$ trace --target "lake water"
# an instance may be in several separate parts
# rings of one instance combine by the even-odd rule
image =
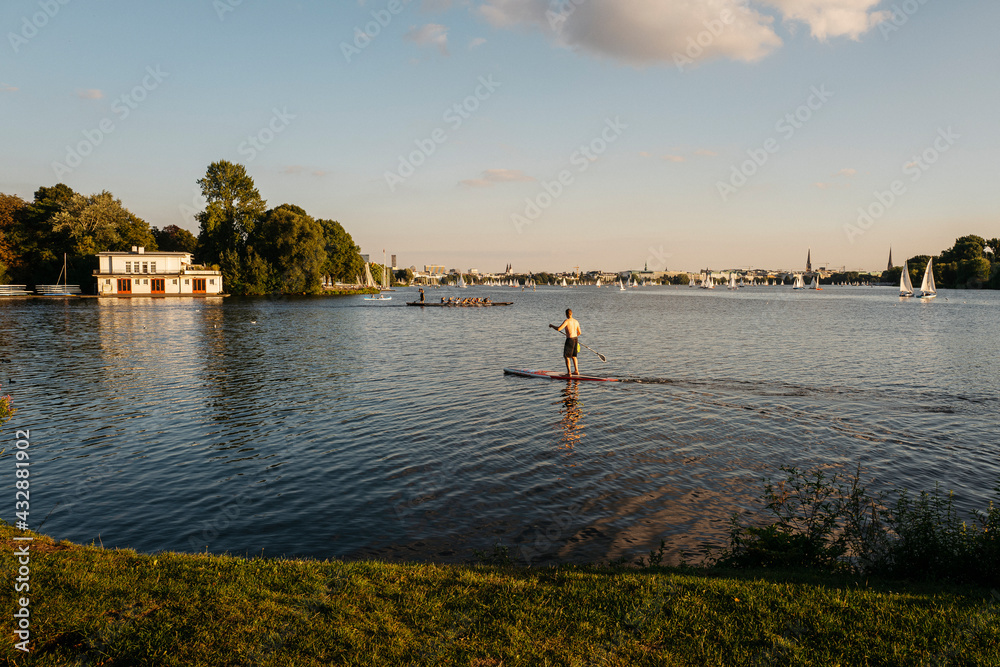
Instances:
[[[387,303],[359,299],[0,300],[0,378],[20,411],[3,433],[9,460],[15,429],[31,429],[31,527],[60,538],[145,551],[171,550],[242,554],[463,561],[501,541],[523,562],[603,560],[648,550],[666,539],[671,556],[724,538],[732,512],[757,506],[762,476],[778,477],[780,464],[840,471],[862,464],[877,488],[953,489],[963,511],[984,508],[1000,478],[1000,292],[942,292],[934,302],[899,301],[894,288],[700,290],[685,287],[537,289],[474,288],[427,290],[431,300],[447,294],[515,301],[511,307],[482,309],[406,308],[416,292],[403,288]],[[641,380],[623,383],[577,383],[504,376],[503,366],[562,369],[562,338],[545,325],[558,322],[569,306],[582,323],[583,341],[609,358],[606,364],[584,349],[581,370]],[[12,463],[1,471],[8,489],[14,484]],[[13,522],[13,503],[3,517]]]

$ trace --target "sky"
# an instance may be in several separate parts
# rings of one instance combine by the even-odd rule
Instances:
[[[484,271],[626,270],[802,269],[810,249],[814,266],[881,271],[887,259],[939,253],[964,234],[998,237],[1000,65],[1000,3],[990,0],[360,0],[265,3],[261,0],[102,1],[6,0],[0,8],[0,192],[31,199],[36,188],[62,182],[85,195],[108,190],[153,226],[179,225],[197,233],[194,215],[203,205],[196,182],[214,160],[243,164],[269,206],[296,203],[314,217],[338,219],[371,258],[396,253],[399,266],[434,264]]]

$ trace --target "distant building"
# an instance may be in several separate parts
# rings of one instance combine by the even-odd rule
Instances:
[[[391,256],[391,266],[393,270],[397,270],[397,257],[394,253]]]
[[[806,272],[811,272],[812,270],[811,259],[811,249],[809,249],[807,253]]]
[[[444,265],[424,265],[424,273],[431,276],[436,276],[445,275],[446,269]]]
[[[891,247],[890,246],[888,262],[888,266],[887,270],[891,271],[894,268],[893,263],[891,251]]]
[[[133,246],[130,252],[101,252],[97,254],[98,268],[93,273],[97,282],[97,294],[103,296],[198,296],[217,295],[223,292],[222,275],[220,271],[199,265],[194,265],[191,253],[152,251],[147,253],[143,247]]]

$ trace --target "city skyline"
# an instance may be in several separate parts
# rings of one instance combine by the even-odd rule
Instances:
[[[9,127],[0,172],[0,191],[29,199],[36,188],[62,182],[87,195],[107,188],[133,212],[157,227],[175,224],[196,232],[197,185],[210,162],[223,159],[244,164],[268,205],[298,204],[315,217],[338,219],[371,256],[392,247],[402,265],[442,264],[494,272],[511,262],[518,272],[632,268],[694,270],[708,266],[797,267],[810,247],[814,265],[881,271],[890,248],[897,258],[938,253],[964,234],[996,235],[995,156],[1000,137],[993,115],[999,99],[992,70],[1000,50],[989,28],[1000,18],[1000,6],[980,0],[955,6],[926,0],[767,0],[755,1],[595,0],[361,0],[332,7],[312,0],[281,8],[224,0],[137,7],[118,0],[87,8],[67,0],[16,1],[0,10],[5,39],[0,46],[0,105]]]

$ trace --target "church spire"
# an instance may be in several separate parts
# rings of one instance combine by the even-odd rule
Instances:
[[[891,250],[891,246],[889,251],[888,266],[888,270],[892,271],[893,267],[893,264]]]
[[[811,260],[811,248],[810,248],[807,253],[807,258],[806,269],[807,273],[812,271]]]

